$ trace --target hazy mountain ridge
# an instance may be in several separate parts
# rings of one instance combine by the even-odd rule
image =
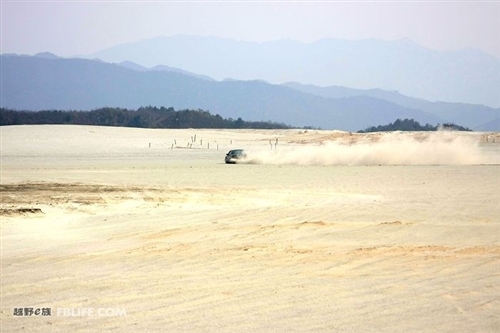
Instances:
[[[147,105],[173,107],[177,109],[203,109],[227,118],[241,118],[251,121],[268,121],[281,122],[300,127],[307,126],[354,131],[371,126],[390,123],[396,119],[413,118],[423,124],[427,123],[434,124],[450,121],[420,110],[398,105],[393,102],[370,96],[356,95],[340,98],[328,98],[279,85],[273,85],[260,80],[250,81],[212,81],[173,71],[135,70],[118,65],[93,60],[16,56],[0,56],[2,75],[2,107],[32,110],[54,109],[71,110],[89,110],[109,106],[135,109]],[[478,113],[485,115],[483,124],[498,117],[498,112],[489,118],[489,114],[480,107]],[[472,127],[470,124],[457,121],[461,125]]]
[[[201,75],[193,73],[177,68],[172,67],[165,65],[157,65],[153,67],[149,68],[145,67],[133,62],[129,61],[123,61],[117,64],[121,66],[130,69],[140,71],[167,71],[179,73],[184,74],[195,77],[201,79],[212,81],[216,81],[212,78],[204,75]]]
[[[478,50],[468,49],[447,52],[428,49],[408,39],[389,41],[370,39],[352,41],[337,39],[324,39],[311,43],[303,43],[291,40],[280,40],[261,43],[239,41],[221,38],[178,35],[169,37],[162,36],[133,43],[119,45],[91,54],[86,57],[97,57],[110,62],[131,61],[150,67],[163,63],[195,73],[200,73],[219,80],[230,77],[242,80],[260,79],[277,84],[293,81],[325,86],[333,85],[360,88],[381,88],[387,90],[397,90],[406,95],[432,100],[481,104],[496,107],[500,107],[500,59]]]
[[[396,91],[388,91],[380,89],[369,89],[365,90],[334,86],[326,87],[321,87],[313,85],[305,85],[295,82],[289,82],[282,84],[287,87],[327,98],[342,98],[360,96],[366,96],[391,102],[407,108],[420,110],[434,115],[449,122],[453,122],[457,124],[461,124],[465,123],[472,128],[483,128],[491,130],[500,130],[500,126],[495,125],[500,117],[500,108],[495,109],[482,105],[478,105],[463,103],[433,102],[427,101],[423,99],[414,98],[403,95]],[[489,124],[493,119],[497,119],[491,125]]]

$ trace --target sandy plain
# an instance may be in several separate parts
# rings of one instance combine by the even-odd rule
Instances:
[[[268,131],[248,130],[164,130],[77,126],[10,126],[1,128],[1,332],[482,332],[500,332],[500,135],[496,133],[421,133],[355,134],[335,131],[291,130]],[[242,147],[250,153],[246,164],[224,165],[226,151]],[[17,308],[51,309],[51,315],[14,316]]]

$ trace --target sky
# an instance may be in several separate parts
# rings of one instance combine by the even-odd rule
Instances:
[[[51,52],[64,57],[88,54],[123,43],[132,43],[143,39],[181,34],[222,37],[245,41],[263,42],[286,38],[307,43],[324,38],[339,38],[351,40],[374,38],[389,40],[408,38],[423,46],[437,50],[455,50],[468,47],[476,48],[500,58],[500,1],[289,1],[145,1],[89,0],[85,1],[1,0],[1,53],[35,54],[41,52]]]

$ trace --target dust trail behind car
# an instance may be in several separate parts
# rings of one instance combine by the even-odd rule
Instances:
[[[275,149],[249,149],[245,163],[260,164],[332,165],[461,165],[500,164],[499,144],[485,142],[485,135],[478,133],[440,132],[431,132],[427,133],[417,132],[404,133],[400,132],[395,133],[359,134],[346,134],[342,136],[338,136],[333,140],[303,140],[298,144],[284,144],[275,146]],[[486,144],[493,146],[485,149]]]

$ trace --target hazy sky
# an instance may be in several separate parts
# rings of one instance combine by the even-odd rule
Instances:
[[[187,34],[230,38],[239,40],[260,42],[285,38],[306,42],[311,42],[325,37],[342,38],[351,40],[369,38],[392,39],[409,38],[424,46],[440,50],[451,50],[467,47],[478,48],[500,58],[500,1],[315,1],[128,1],[67,1],[19,0],[9,1],[1,0],[1,52],[34,54],[39,52],[48,51],[63,56],[91,53],[115,45],[163,35]]]

